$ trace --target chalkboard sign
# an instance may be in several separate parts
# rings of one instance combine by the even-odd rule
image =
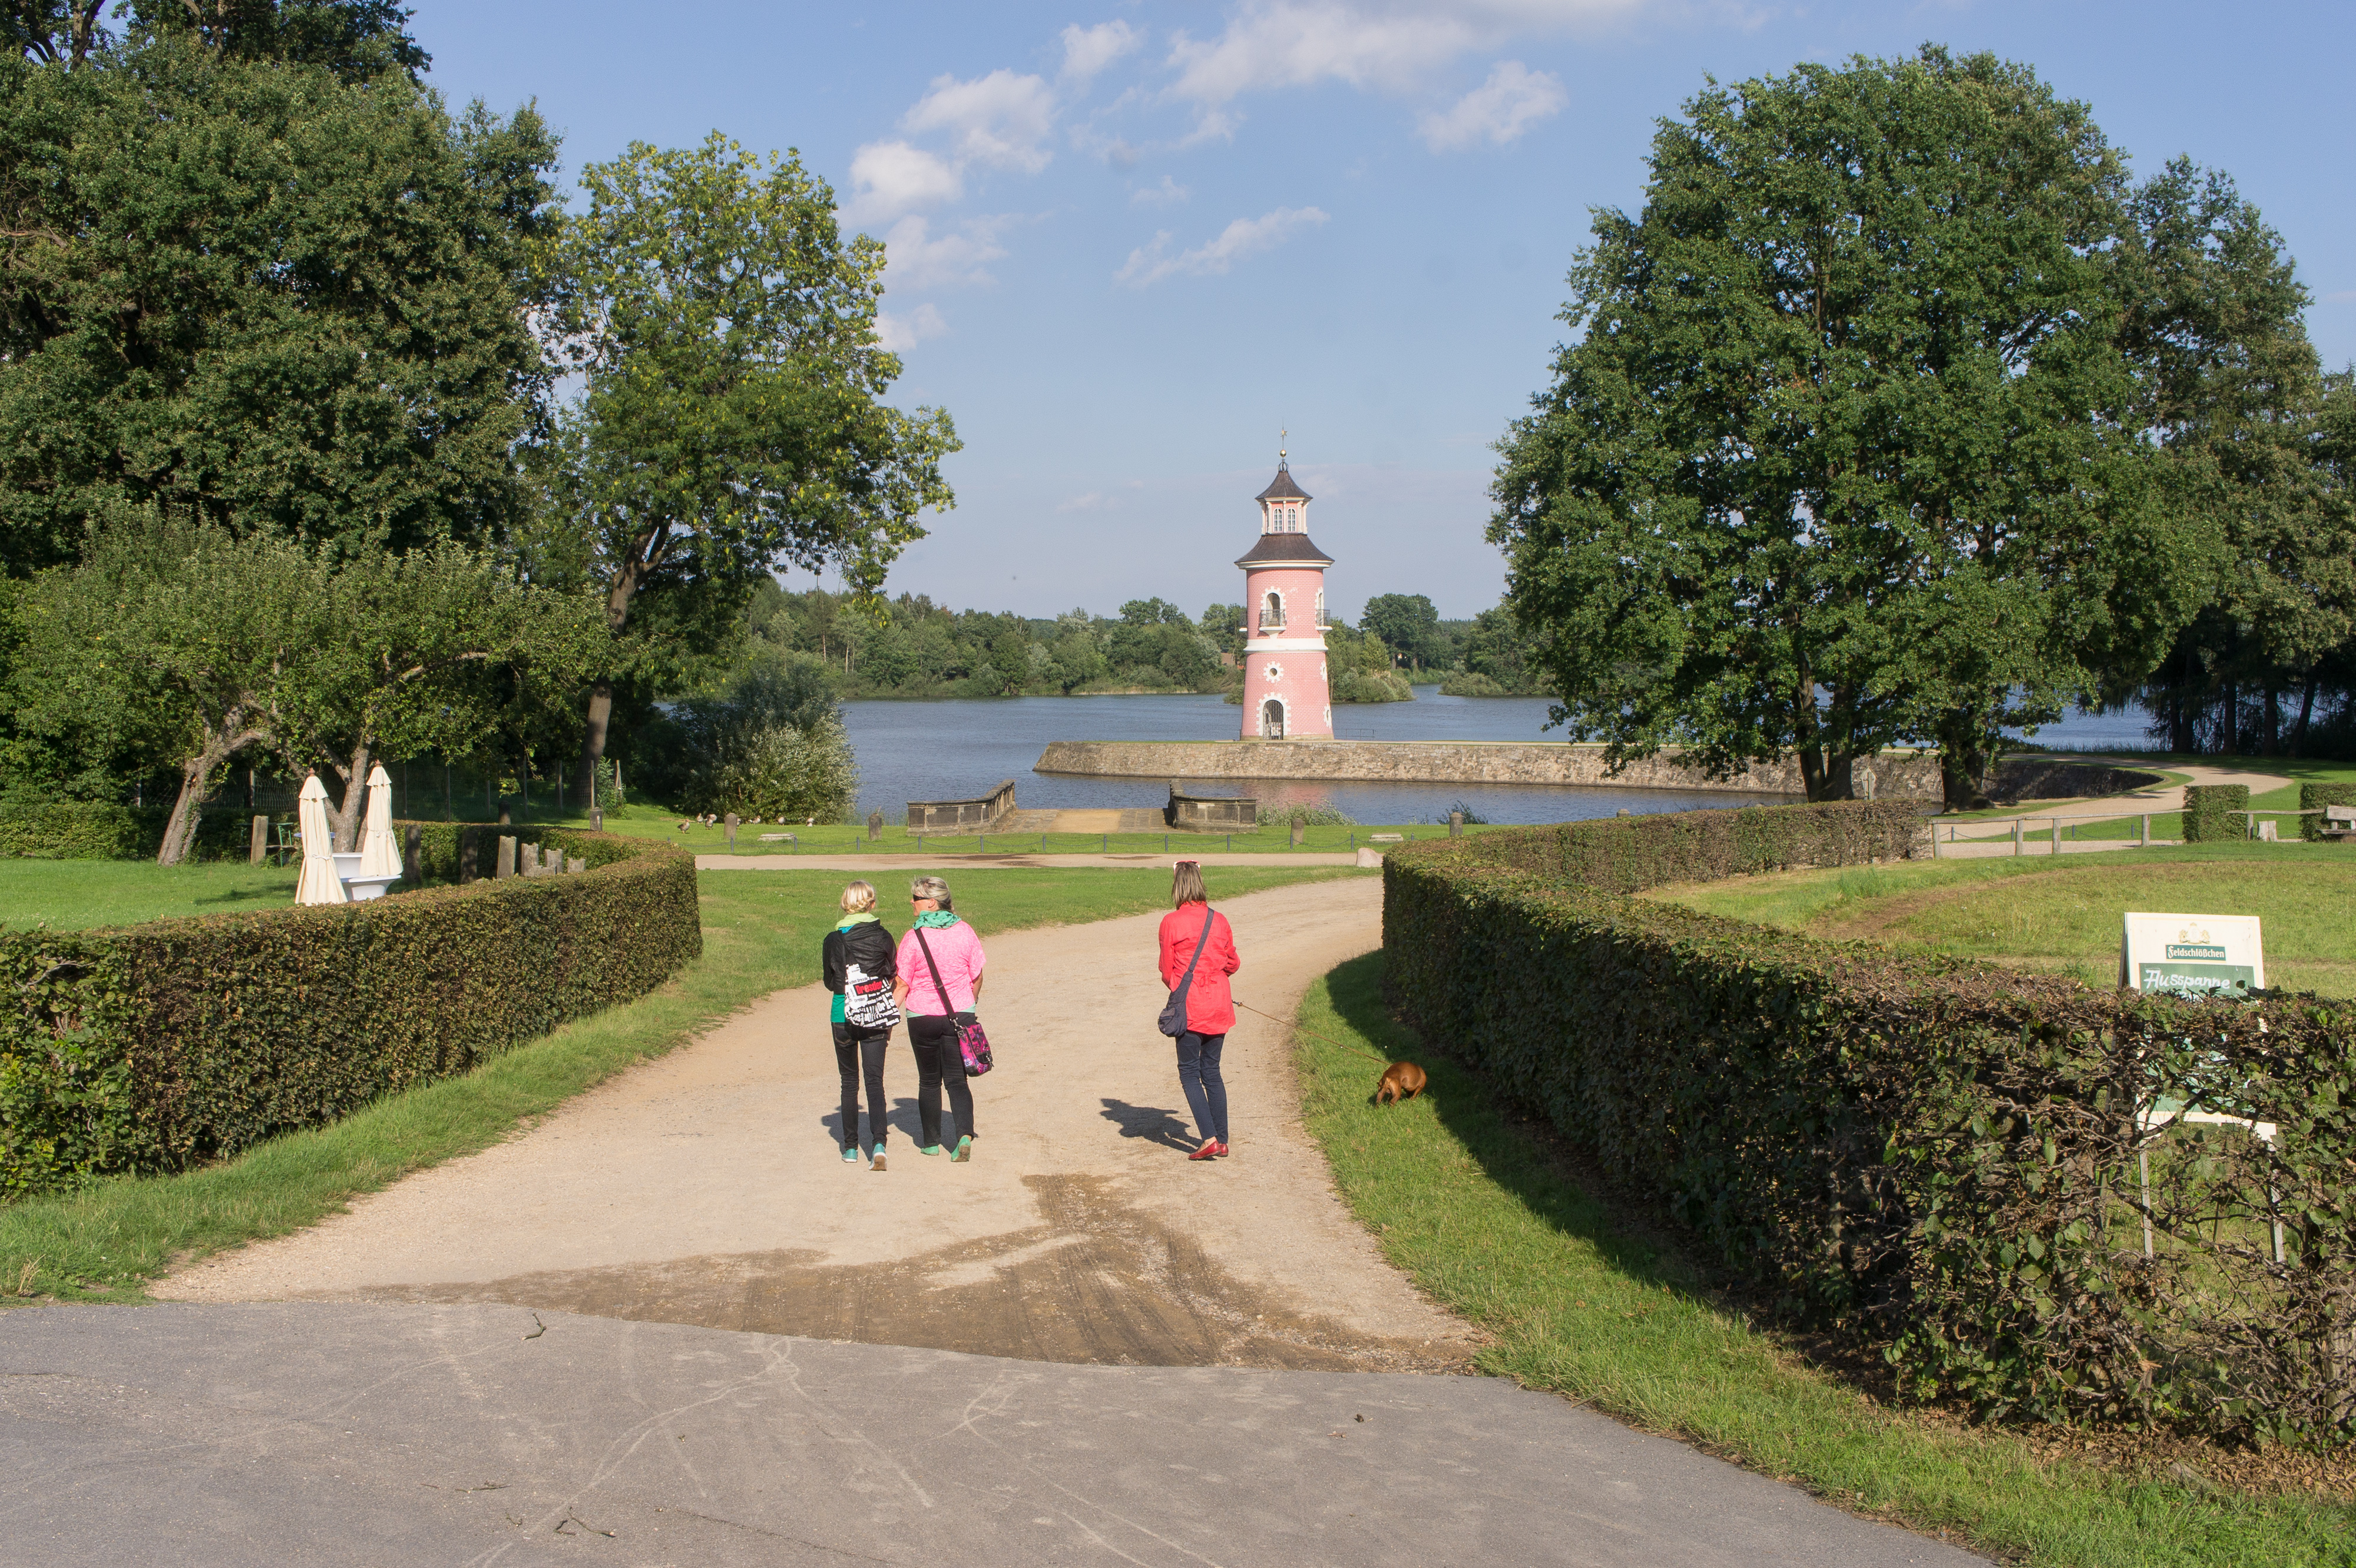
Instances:
[[[2265,986],[2260,924],[2258,917],[2128,912],[2124,918],[2119,984],[2136,991],[2196,997],[2242,998]]]

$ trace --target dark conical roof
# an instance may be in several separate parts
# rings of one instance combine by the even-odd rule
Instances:
[[[1255,499],[1262,501],[1276,499],[1295,499],[1305,501],[1313,499],[1299,488],[1290,476],[1287,463],[1280,457],[1279,470],[1270,484]]]
[[[1256,566],[1285,565],[1323,567],[1333,564],[1303,533],[1267,533],[1260,536],[1252,550],[1234,564],[1248,570]]]

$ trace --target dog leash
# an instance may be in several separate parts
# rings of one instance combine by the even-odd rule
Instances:
[[[1388,1065],[1388,1059],[1364,1046],[1337,1040],[1301,1026],[1295,1021],[1289,1021],[1266,1013],[1257,1008],[1235,1000],[1230,996],[1230,1002],[1237,1007],[1332,1046],[1363,1054]]]

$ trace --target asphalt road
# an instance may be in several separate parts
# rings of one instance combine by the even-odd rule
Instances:
[[[0,1316],[0,1557],[16,1565],[667,1564],[946,1563],[969,1568],[1055,1563],[1206,1565],[1678,1564],[1682,1568],[1974,1563],[1964,1552],[1832,1509],[1790,1488],[1500,1380],[1400,1374],[1066,1365],[479,1305],[278,1304],[17,1309]]]

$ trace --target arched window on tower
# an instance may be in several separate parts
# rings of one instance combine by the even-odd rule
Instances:
[[[1324,593],[1321,588],[1317,593],[1315,598],[1315,624],[1320,630],[1328,625]]]
[[[1284,611],[1280,595],[1273,590],[1266,594],[1260,619],[1263,634],[1282,628],[1284,625]]]

